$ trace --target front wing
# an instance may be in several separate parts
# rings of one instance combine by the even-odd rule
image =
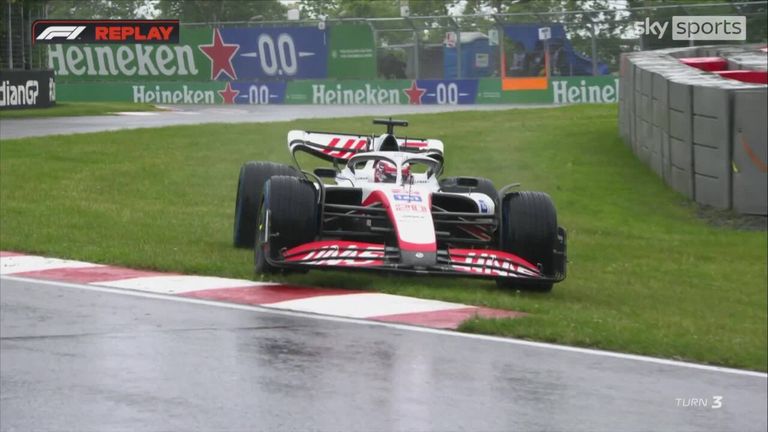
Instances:
[[[387,246],[383,244],[335,240],[325,240],[308,243],[283,251],[279,260],[267,259],[272,266],[284,268],[364,270],[402,273],[491,278],[495,279],[506,278],[516,279],[521,281],[558,282],[564,279],[565,274],[545,275],[535,266],[518,256],[502,251],[482,249],[464,249],[454,248],[438,250],[435,265],[420,267],[401,265],[399,248]]]

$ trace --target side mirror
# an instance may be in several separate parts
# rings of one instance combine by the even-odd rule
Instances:
[[[479,182],[477,178],[469,177],[461,177],[457,178],[457,186],[459,186],[471,188],[477,188],[479,184]]]
[[[338,173],[335,169],[331,168],[318,168],[314,169],[314,174],[319,177],[322,178],[336,178],[336,177]]]

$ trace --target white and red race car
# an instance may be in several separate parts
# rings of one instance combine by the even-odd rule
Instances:
[[[297,167],[269,162],[246,162],[240,170],[235,211],[234,242],[236,247],[253,248],[256,274],[266,274],[292,270],[327,269],[361,269],[390,272],[495,278],[499,286],[550,292],[554,282],[563,281],[566,273],[566,232],[558,226],[555,207],[546,193],[513,191],[515,184],[497,190],[489,179],[470,177],[439,178],[443,170],[444,145],[438,140],[394,136],[394,126],[408,126],[404,120],[373,120],[388,127],[386,133],[379,136],[292,130],[288,134],[288,146]],[[333,167],[302,171],[296,158],[297,152],[305,152],[332,163]]]

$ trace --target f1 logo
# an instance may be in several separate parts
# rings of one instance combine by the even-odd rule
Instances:
[[[36,40],[50,40],[56,38],[64,38],[68,40],[74,40],[85,30],[86,26],[52,26],[45,29],[40,35],[36,37]]]
[[[179,20],[142,20],[37,20],[32,23],[31,39],[33,44],[37,43],[52,44],[103,44],[110,43],[119,44],[142,43],[167,44],[175,44],[179,43],[180,27]]]

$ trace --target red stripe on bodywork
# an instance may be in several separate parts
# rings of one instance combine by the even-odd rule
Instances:
[[[0,251],[0,257],[4,257],[21,256],[25,256],[25,254],[7,251]]]
[[[366,143],[365,139],[357,141],[353,138],[347,141],[343,148],[345,150],[355,150],[351,151],[340,152],[336,157],[343,159],[348,159],[355,155],[358,151],[364,147]]]
[[[323,149],[323,153],[328,154],[329,154],[336,150],[333,149],[340,140],[339,138],[334,138],[328,143],[327,148]]]
[[[79,283],[88,283],[103,282],[144,277],[178,275],[175,273],[166,273],[137,270],[127,268],[106,266],[100,266],[98,267],[70,268],[63,268],[17,273],[14,276]]]
[[[340,295],[364,293],[366,291],[361,291],[338,289],[328,289],[305,287],[289,285],[265,285],[259,286],[235,288],[211,289],[191,292],[180,294],[181,296],[195,298],[228,302],[249,305],[267,305],[271,303],[321,296]]]
[[[422,326],[434,328],[455,329],[462,323],[468,319],[476,317],[487,318],[516,318],[528,315],[522,312],[502,310],[478,307],[468,307],[459,309],[425,312],[388,315],[367,318],[373,320]]]
[[[336,157],[344,159],[349,157],[350,153],[344,150],[350,149],[349,148],[355,143],[355,139],[348,139],[341,149],[345,151],[338,151],[336,155]]]

